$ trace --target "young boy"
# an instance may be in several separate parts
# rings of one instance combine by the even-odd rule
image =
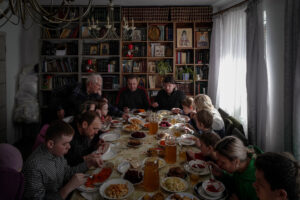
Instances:
[[[221,140],[220,136],[217,134],[213,132],[207,132],[202,134],[197,138],[196,145],[201,151],[200,153],[194,153],[193,151],[189,150],[187,152],[188,156],[190,160],[198,159],[207,161],[211,160],[215,160],[215,156],[214,147],[217,142]]]
[[[195,120],[197,129],[198,129],[198,134],[201,134],[207,132],[211,132],[212,130],[213,117],[212,113],[208,110],[204,109],[205,110],[198,111],[194,117],[193,119]]]
[[[190,114],[194,111],[194,101],[192,97],[186,97],[182,102],[183,112],[184,114],[189,116],[190,118]]]
[[[54,199],[59,200],[64,199],[75,189],[84,183],[86,180],[85,175],[81,173],[87,171],[89,167],[96,167],[100,166],[100,157],[87,159],[82,163],[74,167],[70,167],[64,157],[64,155],[70,150],[70,142],[73,138],[74,132],[73,128],[68,124],[62,121],[54,121],[48,128],[46,133],[45,144],[40,145],[29,157],[24,167],[25,184],[24,191],[24,198],[32,200],[39,199]]]

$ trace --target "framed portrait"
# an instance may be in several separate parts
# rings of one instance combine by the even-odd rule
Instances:
[[[156,66],[155,62],[151,61],[149,62],[148,63],[148,72],[151,73],[155,73],[156,71]]]
[[[100,48],[100,55],[109,55],[109,43],[101,43]]]
[[[196,47],[199,48],[204,49],[208,49],[209,47],[209,39],[208,32],[196,32]]]
[[[177,47],[184,47],[189,48],[193,47],[192,34],[192,28],[178,28],[177,31]]]
[[[98,45],[91,45],[90,48],[90,55],[97,55],[98,53]]]
[[[141,30],[136,30],[138,29],[134,30],[133,29],[132,37],[132,41],[141,41],[142,37],[141,34]]]
[[[165,46],[163,45],[156,45],[154,48],[154,56],[157,57],[164,57],[165,53]]]

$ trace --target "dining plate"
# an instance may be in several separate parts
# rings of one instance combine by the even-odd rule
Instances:
[[[183,192],[179,193],[171,194],[164,200],[168,200],[175,199],[174,197],[173,199],[174,195],[177,195],[181,197],[181,198],[185,197],[185,199],[183,200],[199,200],[199,198],[198,198],[192,194],[188,193],[184,193]]]
[[[134,191],[134,187],[133,184],[126,180],[122,179],[111,179],[102,184],[102,185],[99,189],[99,191],[100,195],[106,199],[114,200],[115,199],[124,199],[131,195]],[[124,194],[117,195],[114,191],[120,192]],[[111,195],[108,194],[110,193]]]
[[[130,117],[128,120],[128,122],[132,124],[136,124],[140,126],[143,126],[145,123],[142,118],[138,117]]]
[[[141,130],[141,126],[133,124],[128,124],[123,126],[123,131],[130,132],[138,131]]]
[[[112,142],[118,140],[120,137],[120,133],[116,132],[112,132],[114,131],[106,133],[100,135],[99,138],[104,140],[106,142]]]
[[[210,196],[204,192],[206,191],[203,190],[202,183],[204,182],[201,182],[197,183],[194,187],[194,191],[197,196],[201,199],[206,200],[223,200],[227,199],[228,195],[228,193],[226,189],[225,190],[222,195],[218,197],[214,197]]]
[[[185,180],[178,177],[165,177],[161,183],[161,186],[165,191],[170,192],[181,192],[186,191],[188,187],[188,184]]]
[[[184,164],[184,169],[188,172],[192,174],[201,175],[206,175],[210,173],[209,170],[209,169],[205,161],[199,160],[192,160]]]

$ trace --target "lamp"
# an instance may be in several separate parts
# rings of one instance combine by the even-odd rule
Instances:
[[[90,31],[92,37],[96,40],[101,40],[99,41],[106,40],[117,40],[120,38],[117,32],[116,31],[114,20],[114,9],[113,5],[112,0],[110,0],[108,5],[107,8],[107,22],[105,26],[103,27],[101,27],[99,21],[94,19],[94,16],[93,16],[89,19],[88,20],[88,28]],[[102,36],[100,36],[100,32],[102,32]],[[104,35],[103,33],[104,31]]]
[[[31,18],[34,22],[45,28],[52,29],[60,29],[67,26],[72,22],[79,20],[88,14],[94,0],[89,0],[86,8],[82,14],[77,14],[74,8],[72,8],[72,2],[75,0],[61,0],[61,4],[57,6],[51,5],[50,4],[49,9],[45,9],[39,2],[38,0],[0,0],[0,27],[4,26],[8,21],[17,26],[21,21],[23,25],[25,25],[27,18]],[[53,3],[53,0],[50,1]]]

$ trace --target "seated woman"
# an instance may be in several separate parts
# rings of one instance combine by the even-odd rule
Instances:
[[[24,178],[22,173],[21,173],[23,162],[22,156],[18,149],[11,145],[2,143],[1,145],[0,143],[0,199],[11,200],[21,200],[22,198],[24,187]]]
[[[195,97],[194,102],[195,108],[197,112],[204,109],[208,109],[213,115],[213,120],[212,129],[222,137],[226,136],[225,135],[225,129],[224,122],[220,114],[217,109],[215,109],[209,96],[208,96],[204,94],[199,94]],[[191,122],[194,128],[197,130],[196,123],[195,125],[195,121],[191,120]]]
[[[213,174],[219,179],[224,182],[227,188],[231,193],[230,199],[251,200],[258,199],[253,185],[255,181],[255,165],[254,167],[255,159],[254,153],[253,153],[246,147],[245,147],[241,140],[235,137],[231,136],[227,136],[218,142],[215,147],[216,154],[217,164],[211,163],[213,167]],[[222,171],[225,170],[225,172]]]
[[[255,162],[256,172],[256,180],[253,185],[260,200],[278,200],[276,199],[285,200],[296,200],[300,199],[300,170],[299,172],[300,166],[295,160],[292,155],[286,153],[282,154],[278,153],[268,152],[262,154],[258,156]]]
[[[173,77],[171,76],[166,76],[163,82],[163,89],[160,90],[157,95],[155,99],[155,101],[152,105],[153,108],[160,110],[170,110],[173,108],[182,108],[181,106],[181,102],[185,99],[185,95],[182,91],[178,90],[177,90],[175,82]]]

